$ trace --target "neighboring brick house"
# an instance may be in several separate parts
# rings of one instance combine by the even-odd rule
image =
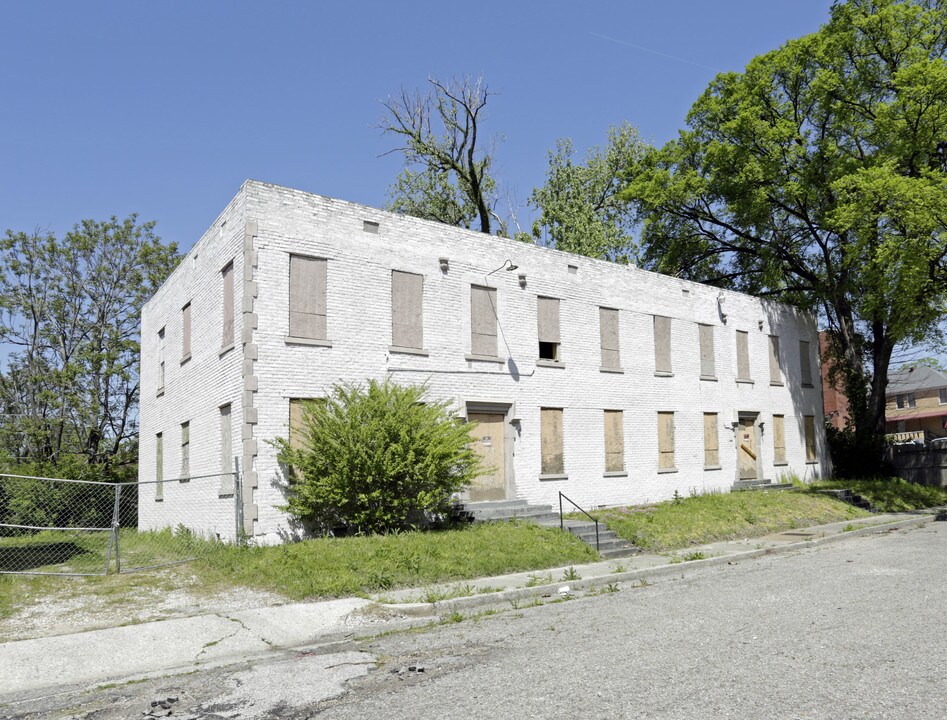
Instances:
[[[432,396],[450,399],[459,414],[478,422],[475,446],[498,469],[470,487],[470,499],[518,498],[554,504],[560,490],[585,507],[652,502],[694,492],[727,491],[739,480],[775,480],[786,471],[810,478],[828,473],[815,320],[787,306],[670,277],[249,180],[142,311],[140,480],[175,477],[172,467],[197,475],[230,470],[233,455],[242,466],[245,530],[263,542],[277,541],[287,531],[283,475],[270,439],[286,435],[299,413],[297,400],[324,396],[334,382],[390,377],[399,382],[426,382]],[[185,516],[162,503],[155,485],[143,485],[138,499],[142,528],[182,524],[201,532],[233,537],[233,486],[226,477]]]
[[[897,433],[926,432],[939,437],[947,436],[947,375],[940,371],[926,366],[918,366],[889,373],[885,412],[887,433],[892,434]]]
[[[833,384],[830,378],[832,361],[828,354],[830,337],[828,331],[819,331],[819,349],[820,355],[823,359],[821,369],[821,376],[823,399],[823,408],[825,421],[831,423],[836,429],[843,430],[849,418],[849,404],[848,399],[839,379],[837,386]]]

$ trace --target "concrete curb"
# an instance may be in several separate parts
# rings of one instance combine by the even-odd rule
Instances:
[[[779,553],[804,549],[849,538],[885,532],[927,523],[934,519],[931,515],[911,516],[903,519],[858,528],[848,531],[826,533],[821,536],[775,546],[715,556],[704,559],[659,565],[648,568],[583,578],[573,581],[563,580],[547,584],[453,598],[429,603],[384,603],[376,601],[377,606],[389,612],[410,617],[436,617],[467,610],[481,610],[516,604],[521,601],[558,597],[560,588],[567,585],[573,595],[580,591],[588,591],[622,582],[648,580],[674,575],[683,576],[691,572],[718,565],[722,565]],[[581,574],[582,566],[576,566],[576,571]]]

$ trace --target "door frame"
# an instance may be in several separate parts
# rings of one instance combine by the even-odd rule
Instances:
[[[754,446],[756,453],[756,483],[765,481],[763,473],[762,450],[762,434],[761,413],[757,411],[738,411],[736,421],[733,428],[733,437],[735,453],[735,482],[746,481],[740,477],[740,462],[739,453],[741,421],[753,420]]]
[[[459,403],[464,419],[468,420],[470,413],[481,414],[499,414],[504,416],[504,452],[503,456],[504,486],[504,500],[515,499],[514,452],[514,443],[518,433],[514,423],[518,422],[516,415],[516,407],[514,402],[487,398],[461,398]],[[468,493],[465,489],[459,496],[464,500],[468,500]]]

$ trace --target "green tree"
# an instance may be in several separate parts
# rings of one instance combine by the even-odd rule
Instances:
[[[581,165],[572,161],[575,153],[571,139],[558,140],[555,151],[550,151],[546,183],[532,192],[528,203],[540,212],[532,227],[533,236],[563,251],[624,263],[637,262],[637,242],[633,233],[636,218],[627,203],[620,197],[626,169],[641,160],[645,149],[636,129],[627,122],[609,129],[605,148],[592,147]]]
[[[471,424],[459,421],[444,402],[427,400],[425,387],[370,380],[367,386],[335,385],[328,399],[306,403],[300,443],[280,438],[274,440],[280,462],[288,468],[289,496],[285,509],[309,526],[327,529],[342,523],[364,532],[380,533],[417,526],[432,516],[448,512],[452,495],[462,490],[484,470],[476,453],[469,447]]]
[[[137,433],[138,380],[140,309],[178,263],[176,245],[164,245],[153,232],[154,222],[139,223],[134,215],[122,220],[82,221],[61,239],[49,234],[8,231],[0,243],[0,341],[12,347],[5,372],[0,377],[0,405],[4,414],[0,427],[0,442],[9,456],[39,462],[60,463],[64,454],[78,454],[91,464],[108,466],[115,461],[127,462]]]
[[[642,219],[646,262],[657,270],[788,301],[821,314],[830,329],[851,408],[856,447],[864,465],[858,471],[876,471],[884,428],[885,390],[892,351],[898,343],[922,343],[934,334],[947,297],[947,98],[947,20],[942,0],[852,0],[833,4],[830,21],[817,32],[752,60],[743,73],[719,74],[689,112],[687,126],[676,139],[631,164],[625,198],[634,203]]]
[[[493,160],[493,147],[484,150],[481,126],[484,108],[492,94],[480,77],[456,79],[444,84],[433,77],[428,80],[431,89],[427,93],[402,91],[398,97],[390,97],[382,103],[387,112],[380,124],[383,133],[397,135],[404,144],[389,152],[403,152],[406,167],[389,190],[386,209],[465,228],[477,227],[484,233],[492,233],[494,219],[499,220],[495,213],[497,183],[490,173]]]

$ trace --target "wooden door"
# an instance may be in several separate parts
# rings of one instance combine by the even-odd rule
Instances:
[[[489,469],[486,473],[475,479],[469,487],[468,493],[470,501],[489,501],[506,499],[504,436],[505,424],[505,415],[492,413],[468,413],[468,421],[479,423],[470,433],[474,440],[472,447],[482,458],[482,462]]]
[[[757,467],[756,431],[753,418],[741,418],[737,431],[737,447],[739,474],[740,480],[753,480],[758,478]]]

